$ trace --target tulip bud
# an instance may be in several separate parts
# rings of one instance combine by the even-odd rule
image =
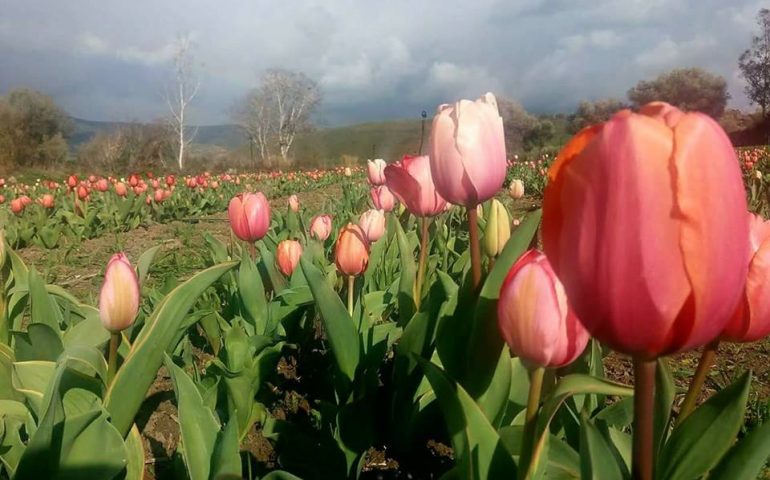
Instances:
[[[351,167],[345,167],[344,171],[344,175],[347,177],[351,177],[352,175],[352,170],[349,168]]]
[[[395,205],[395,197],[388,187],[384,185],[374,187],[370,189],[370,195],[375,208],[387,212],[392,211]]]
[[[383,236],[385,232],[385,216],[383,210],[370,209],[361,215],[358,224],[371,244]]]
[[[269,229],[270,223],[270,208],[266,198],[262,192],[255,193],[244,193],[232,198],[229,204],[228,211],[228,215],[231,227],[235,235],[240,239],[247,242],[254,242],[263,237]]]
[[[288,199],[288,203],[289,207],[292,212],[298,212],[299,210],[299,202],[298,198],[296,194],[292,194]]]
[[[10,208],[13,213],[17,215],[21,214],[25,207],[25,206],[21,198],[16,198],[10,201]]]
[[[103,285],[100,292],[99,303],[100,318],[104,327],[111,332],[117,333],[131,326],[135,320],[139,308],[140,292],[137,274],[127,258],[122,252],[112,256],[107,266]]]
[[[763,173],[761,171],[757,170],[756,172],[755,170],[755,177],[756,179],[761,181],[763,178]]]
[[[430,143],[430,170],[438,193],[449,202],[471,208],[493,197],[502,186],[507,172],[507,163],[502,119],[499,114],[494,94],[488,93],[476,101],[462,100],[452,105],[441,105],[433,121]]]
[[[303,249],[300,243],[295,240],[283,240],[278,244],[276,254],[276,260],[279,270],[287,277],[292,274],[299,262]]]
[[[125,197],[127,194],[127,188],[126,184],[122,182],[119,182],[115,184],[115,191],[117,195],[121,197]]]
[[[338,237],[335,250],[335,260],[338,270],[343,274],[349,276],[355,276],[364,272],[367,268],[369,257],[369,243],[363,231],[356,225],[350,223],[342,228]]]
[[[501,253],[511,234],[510,223],[510,219],[507,211],[503,204],[496,199],[492,199],[486,220],[486,229],[484,233],[483,246],[487,255],[491,258],[495,258]]]
[[[497,307],[498,325],[500,332],[513,353],[532,366],[543,367],[562,367],[574,361],[584,350],[589,339],[589,334],[578,320],[570,307],[563,287],[556,276],[544,254],[535,250],[530,250],[523,255],[511,268],[502,286]]]
[[[328,238],[331,233],[332,229],[332,223],[331,216],[327,215],[317,215],[311,220],[310,227],[310,236],[315,238],[323,242]]]
[[[382,159],[377,159],[373,160],[369,160],[367,163],[368,171],[367,169],[368,179],[369,183],[373,186],[377,186],[384,185],[386,180],[384,174],[384,170],[386,166],[386,162]]]
[[[43,207],[47,209],[50,209],[54,207],[55,203],[54,196],[50,194],[44,194],[41,198],[40,202]]]
[[[513,179],[509,187],[509,194],[512,199],[519,199],[523,197],[525,192],[523,182],[519,179]]]
[[[401,161],[388,165],[385,169],[385,174],[387,181],[387,187],[413,215],[421,217],[431,217],[443,212],[447,202],[437,191],[431,175],[430,161],[428,156],[404,156]]]

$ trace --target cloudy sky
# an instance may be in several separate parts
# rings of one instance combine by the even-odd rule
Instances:
[[[191,116],[195,123],[207,124],[227,122],[229,108],[251,88],[265,68],[278,67],[301,71],[318,81],[325,94],[318,120],[325,126],[388,118],[417,117],[422,109],[432,112],[437,104],[462,97],[475,97],[488,90],[517,99],[533,112],[571,111],[579,100],[611,96],[622,97],[634,83],[675,67],[698,66],[726,77],[734,106],[747,107],[736,59],[747,46],[756,27],[755,16],[766,0],[395,0],[375,2],[368,0],[206,0],[0,0],[0,94],[15,86],[31,86],[52,95],[72,116],[97,120],[149,120],[165,114],[164,87],[170,80],[170,63],[177,34],[187,32],[194,38],[202,85]]]

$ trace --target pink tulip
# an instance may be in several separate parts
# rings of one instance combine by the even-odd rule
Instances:
[[[174,186],[176,182],[176,179],[174,175],[167,175],[165,178],[166,185],[169,187]]]
[[[165,198],[164,190],[163,189],[159,189],[154,191],[154,201],[158,203],[162,202]]]
[[[276,262],[280,271],[287,277],[292,274],[298,264],[303,251],[301,244],[295,240],[283,240],[278,244],[276,252]]]
[[[88,199],[89,195],[89,191],[87,187],[83,185],[81,185],[77,187],[77,195],[80,200],[84,200]]]
[[[372,187],[370,191],[370,195],[375,208],[387,212],[392,211],[395,206],[395,198],[393,194],[386,185],[379,185],[381,186]]]
[[[770,334],[770,221],[765,221],[758,215],[750,214],[749,253],[749,268],[743,298],[721,337],[727,341],[739,342],[750,342],[762,339]]]
[[[570,307],[563,287],[553,271],[545,255],[536,250],[530,250],[523,255],[511,268],[502,286],[497,308],[499,330],[513,353],[529,364],[540,367],[562,367],[572,362],[583,352],[589,339],[588,333],[580,323]]]
[[[105,329],[115,333],[123,330],[132,325],[138,312],[140,295],[138,278],[136,272],[127,258],[122,252],[112,256],[107,266],[103,285],[100,292],[99,303],[100,318]]]
[[[385,234],[385,216],[383,210],[370,209],[362,214],[359,220],[358,224],[366,236],[370,243],[372,243],[380,239]]]
[[[268,230],[270,225],[270,208],[267,199],[261,191],[256,193],[246,193],[240,194],[232,198],[229,204],[228,210],[228,214],[231,227],[235,235],[240,239],[247,242],[253,242],[264,237]]]
[[[115,191],[117,195],[121,197],[125,197],[127,194],[127,188],[126,184],[122,182],[119,182],[115,184]]]
[[[462,100],[452,105],[440,105],[433,121],[430,143],[430,167],[436,187],[441,196],[451,203],[471,208],[493,197],[501,188],[506,177],[507,165],[502,119],[499,115],[495,98],[490,92],[476,101]]]
[[[643,107],[640,114],[622,110],[605,123],[582,130],[564,147],[548,173],[549,181],[544,194],[542,234],[545,252],[565,288],[573,308],[591,335],[614,349],[645,360],[710,344],[725,328],[743,292],[748,266],[746,201],[740,168],[729,138],[715,121],[701,113],[683,113],[668,105],[657,103]]]
[[[385,169],[385,174],[387,181],[387,186],[390,190],[407,208],[414,215],[420,217],[434,216],[442,212],[446,205],[446,200],[438,193],[431,176],[430,161],[428,156],[419,156],[415,157],[407,155],[399,162],[388,165]]]
[[[73,175],[70,175],[67,180],[67,184],[70,189],[74,189],[78,184],[79,181],[77,176]]]
[[[342,228],[338,237],[335,249],[335,260],[338,270],[343,274],[349,276],[355,276],[364,272],[367,268],[369,257],[369,243],[363,231],[356,225],[350,223]]]
[[[332,230],[332,220],[330,215],[317,215],[311,220],[310,227],[310,236],[315,238],[323,242],[328,238]]]
[[[0,195],[0,204],[4,204],[5,202],[5,197],[4,195]]]
[[[298,198],[296,194],[292,194],[288,199],[288,203],[289,207],[292,212],[298,212],[299,210],[299,202]]]
[[[103,178],[102,178],[98,180],[97,181],[95,185],[95,189],[100,192],[106,192],[109,188],[109,184],[107,180]]]
[[[367,169],[368,179],[369,183],[373,186],[380,186],[385,184],[386,180],[384,174],[384,170],[387,164],[384,160],[380,159],[373,160],[368,160],[367,164],[368,170]]]

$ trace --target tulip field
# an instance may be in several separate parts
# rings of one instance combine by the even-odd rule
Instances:
[[[425,153],[325,170],[182,174],[165,172],[79,173],[56,178],[0,177],[0,479],[548,479],[733,480],[770,478],[770,377],[767,372],[770,318],[770,164],[770,152],[764,147],[736,150],[711,117],[656,102],[580,131],[560,151],[517,156],[507,151],[494,97],[490,95],[438,107]]]

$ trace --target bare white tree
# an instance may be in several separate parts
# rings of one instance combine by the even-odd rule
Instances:
[[[166,100],[170,111],[169,124],[177,141],[177,161],[179,169],[183,168],[186,147],[194,140],[197,130],[191,130],[187,125],[188,120],[186,116],[187,108],[197,94],[200,84],[193,53],[193,46],[190,36],[186,34],[178,36],[175,46],[175,51],[173,59],[173,65],[175,76],[175,84],[166,90]]]
[[[249,92],[244,100],[233,111],[233,118],[245,132],[250,143],[250,147],[257,146],[261,160],[265,163],[270,163],[271,148],[277,148],[284,163],[288,163],[292,146],[297,133],[311,127],[311,116],[321,99],[321,92],[317,83],[302,73],[278,69],[274,69],[266,72],[260,79],[259,86]]]

